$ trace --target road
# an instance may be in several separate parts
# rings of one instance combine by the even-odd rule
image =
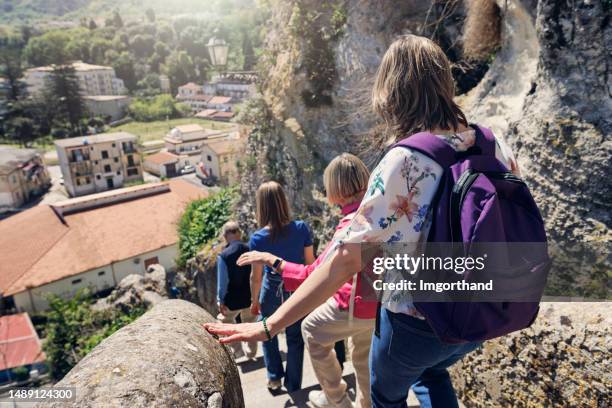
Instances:
[[[51,178],[52,185],[51,186],[47,193],[44,194],[42,198],[37,204],[52,204],[61,201],[66,200],[68,196],[65,189],[63,185],[60,184],[60,180],[62,175],[61,170],[59,165],[53,165],[51,166],[47,166],[47,169]]]

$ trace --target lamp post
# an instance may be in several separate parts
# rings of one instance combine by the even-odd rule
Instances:
[[[225,40],[217,36],[217,30],[215,30],[214,34],[207,44],[208,51],[211,61],[212,65],[216,67],[218,71],[222,71],[227,64],[227,60],[229,47]]]

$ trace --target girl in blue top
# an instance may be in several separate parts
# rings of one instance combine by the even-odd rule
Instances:
[[[291,220],[289,208],[285,193],[279,183],[272,181],[261,184],[256,193],[256,216],[260,229],[251,236],[249,243],[250,250],[269,252],[289,262],[311,264],[314,260],[313,242],[309,228],[303,221]],[[277,390],[281,387],[281,379],[285,376],[285,388],[290,392],[301,389],[304,344],[301,333],[301,320],[286,327],[286,338],[288,350],[286,372],[283,368],[277,337],[263,343],[264,361],[267,369],[268,389]],[[281,276],[272,268],[254,263],[251,274],[251,312],[266,318],[274,313],[291,294],[283,289]]]

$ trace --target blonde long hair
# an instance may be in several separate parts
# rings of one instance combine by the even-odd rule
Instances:
[[[268,181],[259,186],[256,193],[256,214],[257,222],[260,228],[268,226],[270,229],[270,233],[273,240],[279,237],[282,233],[284,226],[288,224],[291,220],[291,216],[288,202],[284,191],[281,185],[275,181]]]
[[[455,89],[450,62],[441,48],[428,38],[412,35],[406,35],[393,42],[387,50],[377,71],[371,97],[372,110],[383,120],[387,133],[384,137],[401,138],[420,131],[434,129],[457,130],[461,124],[468,125],[465,115],[453,100]]]

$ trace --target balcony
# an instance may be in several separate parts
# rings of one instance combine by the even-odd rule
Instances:
[[[91,162],[89,161],[79,161],[77,162],[71,162],[70,161],[69,166],[71,173],[77,176],[91,175],[93,172],[93,167]]]

